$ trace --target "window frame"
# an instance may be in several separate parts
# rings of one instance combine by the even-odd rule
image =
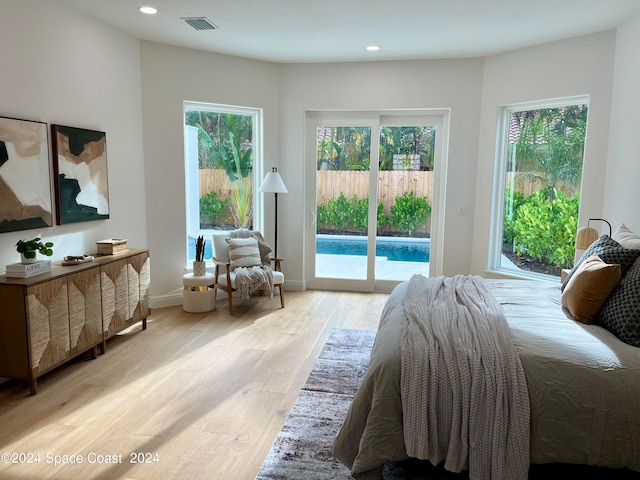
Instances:
[[[199,198],[200,188],[197,173],[199,166],[195,164],[195,169],[190,163],[190,153],[188,126],[185,121],[187,111],[197,110],[217,113],[252,116],[252,190],[253,230],[264,231],[264,208],[263,195],[258,195],[258,188],[263,177],[264,167],[263,122],[263,109],[261,108],[192,101],[183,101],[182,118],[184,133],[185,199],[185,234],[186,250],[185,261],[187,270],[191,271],[193,260],[189,258],[189,236],[203,235],[208,244],[213,246],[212,234],[218,229],[201,229],[199,218]],[[210,267],[212,265],[211,256],[204,259]],[[191,210],[195,208],[198,215],[193,216]],[[196,174],[194,179],[194,169]]]
[[[513,278],[534,279],[558,282],[560,277],[523,270],[516,270],[502,266],[502,247],[504,224],[504,198],[506,187],[506,170],[509,158],[508,147],[508,142],[510,130],[510,117],[512,113],[517,112],[550,108],[558,108],[575,105],[586,105],[588,109],[587,118],[587,129],[590,110],[590,95],[580,95],[506,105],[499,107],[497,119],[496,141],[493,182],[490,231],[487,272]],[[587,161],[587,136],[585,136],[581,182],[580,187],[580,201],[578,213],[582,207],[585,165]]]

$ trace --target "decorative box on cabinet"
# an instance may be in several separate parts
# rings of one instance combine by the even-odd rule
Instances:
[[[97,258],[94,262],[69,266],[53,265],[51,272],[25,279],[0,276],[0,377],[22,379],[30,381],[31,394],[36,394],[38,377],[74,357],[89,350],[96,359],[99,344],[106,352],[106,339],[139,321],[146,327],[146,318],[150,313],[150,262],[148,250],[130,249],[125,252]]]

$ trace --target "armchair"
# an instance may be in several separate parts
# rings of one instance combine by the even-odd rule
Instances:
[[[222,232],[213,234],[213,244],[214,254],[213,263],[215,264],[214,283],[213,288],[215,297],[219,288],[227,294],[230,315],[234,315],[233,297],[233,293],[237,291],[237,275],[234,267],[241,266],[245,266],[242,259],[239,260],[230,258],[229,245],[226,240],[232,236],[231,232]],[[281,271],[281,263],[283,259],[279,258],[271,258],[271,249],[264,241],[259,232],[252,232],[244,230],[251,236],[248,238],[254,238],[258,239],[260,254],[260,259],[263,264],[272,263],[273,287],[278,289],[280,299],[281,309],[285,306],[283,293],[284,275]]]

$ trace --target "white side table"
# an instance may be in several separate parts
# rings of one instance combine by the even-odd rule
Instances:
[[[186,312],[195,313],[208,312],[215,309],[215,290],[208,287],[214,284],[214,275],[210,273],[196,276],[190,273],[183,276],[183,310]]]

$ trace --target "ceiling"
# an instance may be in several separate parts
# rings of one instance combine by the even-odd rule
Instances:
[[[484,56],[524,47],[615,28],[631,15],[640,12],[640,0],[333,0],[63,0],[69,4],[140,39],[184,47],[279,63],[291,63],[454,58]],[[213,30],[196,30],[184,21],[182,17],[205,17],[218,28]],[[144,15],[137,10],[143,3],[158,8],[157,15]],[[373,44],[381,46],[378,52],[368,52],[365,47]]]

